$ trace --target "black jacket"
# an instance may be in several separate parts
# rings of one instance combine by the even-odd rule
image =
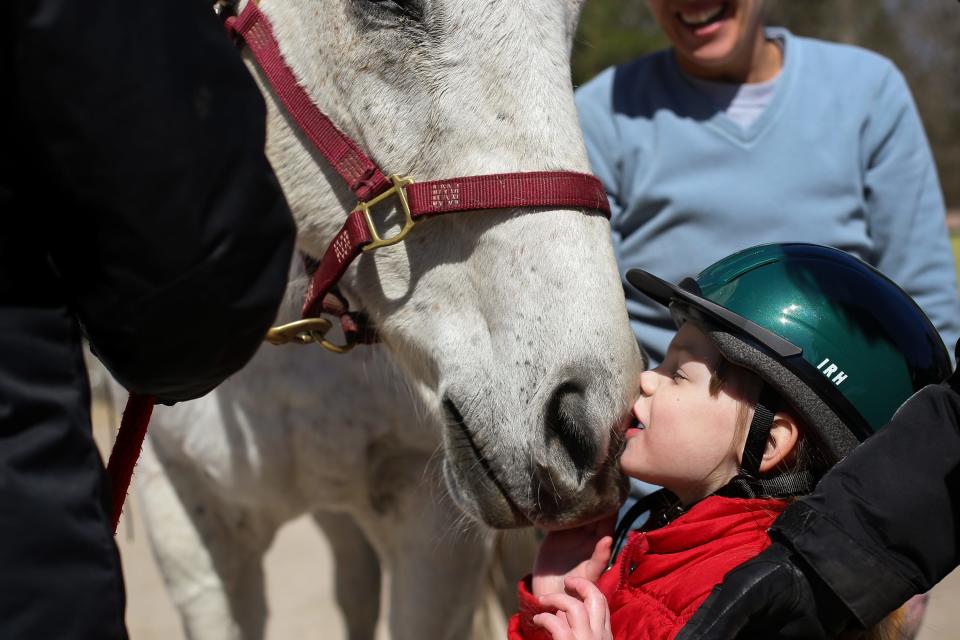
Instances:
[[[201,396],[250,359],[273,319],[284,288],[294,237],[293,223],[264,154],[265,106],[239,55],[205,2],[194,0],[143,2],[56,0],[10,0],[0,10],[0,62],[5,95],[0,103],[0,418],[16,404],[41,402],[40,397],[83,382],[77,375],[77,319],[99,357],[124,386],[167,403]]]
[[[201,396],[243,365],[259,347],[283,294],[294,238],[293,223],[264,154],[265,110],[262,98],[207,3],[200,0],[119,1],[115,0],[6,0],[0,8],[0,320],[0,637],[12,640],[39,638],[125,640],[124,597],[119,557],[111,535],[109,486],[91,434],[88,389],[81,347],[81,326],[97,355],[124,386],[167,403]]]
[[[883,430],[865,442],[825,476],[814,493],[789,508],[774,525],[771,535],[784,540],[801,555],[864,627],[871,626],[915,594],[926,592],[960,564],[960,377],[956,372],[950,382],[928,387],[911,397]]]
[[[677,636],[678,640],[735,640],[761,638],[813,640],[837,637],[845,628],[870,628],[914,594],[925,592],[959,565],[960,553],[960,372],[955,372],[946,383],[926,387],[909,398],[882,431],[867,440],[824,476],[814,492],[788,507],[769,530],[774,543],[756,557],[730,571]]]

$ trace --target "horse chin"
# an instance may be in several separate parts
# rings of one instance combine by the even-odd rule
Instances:
[[[468,477],[461,477],[455,465],[446,459],[442,468],[448,491],[459,508],[472,518],[496,529],[506,529],[533,526],[546,530],[566,529],[598,519],[617,510],[628,494],[629,485],[627,480],[615,466],[607,468],[598,473],[594,480],[574,495],[564,497],[542,491],[537,495],[512,495],[505,490],[500,480],[491,473],[489,468],[480,469],[475,467]]]
[[[468,488],[463,485],[452,465],[445,459],[443,466],[443,475],[449,492],[453,500],[462,511],[476,520],[496,529],[520,528],[530,526],[532,522],[507,496],[496,484],[494,479],[478,472]]]
[[[536,511],[531,520],[535,527],[545,530],[555,530],[572,528],[601,518],[617,511],[627,497],[629,490],[629,480],[620,473],[616,466],[604,470],[582,490],[561,500],[554,496],[539,495],[534,507]]]

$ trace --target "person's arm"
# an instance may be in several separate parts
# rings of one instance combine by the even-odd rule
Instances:
[[[237,51],[206,3],[190,0],[132,3],[115,0],[18,0],[9,12],[16,19],[14,53],[16,111],[23,126],[16,136],[26,153],[20,170],[44,187],[32,195],[45,216],[51,259],[96,354],[126,388],[170,402],[201,396],[245,363],[256,350],[275,315],[287,279],[294,237],[293,222],[264,154],[265,106]]]
[[[814,493],[788,508],[771,529],[772,547],[728,574],[678,636],[678,640],[723,640],[752,637],[810,638],[830,637],[847,626],[871,627],[913,595],[927,591],[959,564],[960,548],[960,374],[955,373],[947,383],[924,388],[909,399],[881,432],[867,440],[825,476]]]
[[[958,302],[955,263],[945,223],[945,207],[935,165],[921,121],[908,86],[901,73],[888,62],[876,95],[868,97],[872,106],[861,133],[861,160],[868,231],[875,247],[874,265],[902,286],[917,302],[930,318],[946,344],[951,345],[960,337],[960,306]]]
[[[904,404],[889,425],[858,448],[823,479],[815,493],[799,501],[774,524],[772,535],[790,545],[817,573],[863,626],[872,626],[914,594],[928,591],[960,563],[960,396],[957,391],[960,376],[954,375],[953,382],[924,388]]]

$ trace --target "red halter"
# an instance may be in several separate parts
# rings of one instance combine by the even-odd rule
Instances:
[[[602,184],[592,175],[565,171],[494,174],[415,183],[411,178],[394,175],[389,177],[320,111],[300,84],[283,57],[268,19],[251,0],[239,15],[226,18],[227,31],[247,44],[276,94],[290,115],[324,158],[328,161],[358,198],[358,205],[350,214],[320,260],[303,304],[301,321],[271,331],[267,339],[274,343],[315,341],[334,350],[345,350],[327,342],[323,336],[330,323],[323,319],[318,323],[311,321],[327,312],[340,316],[348,337],[347,349],[361,336],[362,330],[348,326],[353,317],[346,311],[341,300],[332,301],[327,297],[349,265],[360,253],[402,241],[418,221],[426,217],[454,212],[525,207],[556,207],[597,210],[609,216],[609,205]],[[383,201],[396,196],[405,218],[405,225],[396,235],[382,239],[375,226],[369,210]]]
[[[284,60],[267,17],[259,10],[255,0],[250,0],[239,15],[226,18],[225,25],[229,35],[242,39],[251,50],[272,88],[296,123],[359,199],[357,204],[320,259],[304,301],[301,321],[272,329],[266,339],[276,344],[316,342],[333,351],[343,352],[360,342],[375,342],[375,333],[357,323],[357,315],[348,311],[345,301],[332,290],[349,265],[362,252],[401,242],[420,219],[453,212],[526,207],[556,207],[597,210],[609,217],[609,205],[603,186],[594,176],[572,172],[534,172],[495,174],[416,183],[410,178],[394,175],[388,176],[318,109]],[[113,493],[113,528],[116,532],[126,491],[141,448],[153,406],[153,397],[130,394],[108,467]],[[369,211],[386,199],[396,197],[406,220],[402,229],[393,237],[381,238]],[[339,317],[348,344],[336,346],[325,339],[332,323],[322,317],[325,313]]]

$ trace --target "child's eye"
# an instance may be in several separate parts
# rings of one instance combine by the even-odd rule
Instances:
[[[676,380],[686,379],[685,375],[678,369],[673,372],[672,377],[675,381]]]

